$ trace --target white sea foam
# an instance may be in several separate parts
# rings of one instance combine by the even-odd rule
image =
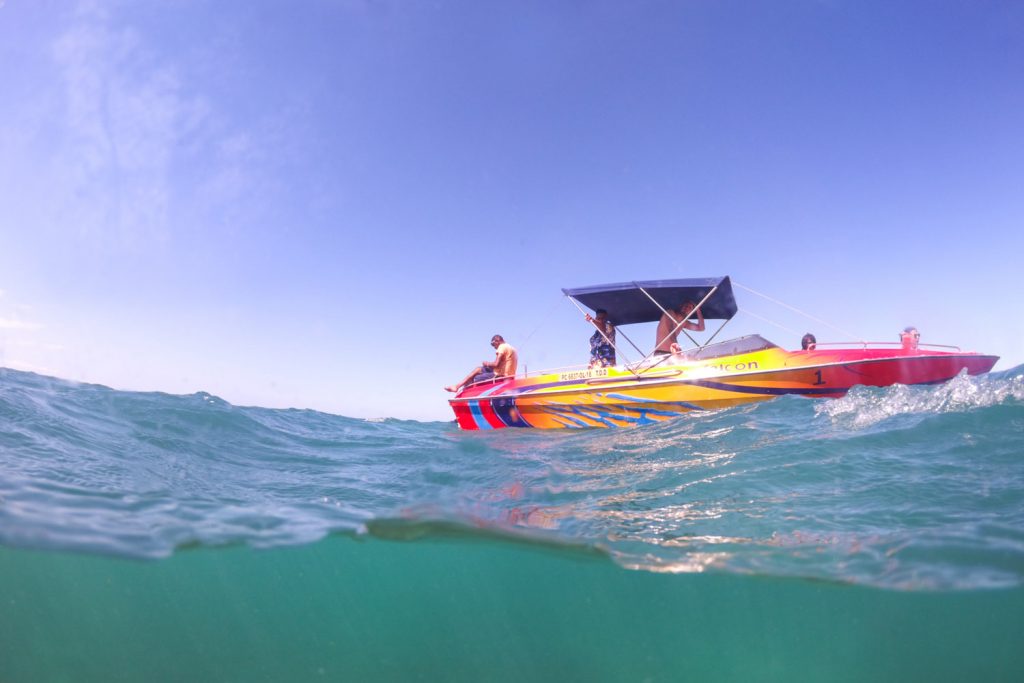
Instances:
[[[905,415],[959,412],[996,405],[1008,400],[1024,401],[1024,373],[1008,378],[986,376],[974,377],[962,373],[950,381],[939,385],[923,387],[898,384],[884,389],[856,387],[841,399],[821,402],[816,408],[817,414],[844,421],[854,428],[866,428],[897,415]]]

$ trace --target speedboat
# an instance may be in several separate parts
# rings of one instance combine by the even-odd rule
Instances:
[[[873,342],[819,343],[807,349],[787,351],[757,334],[716,342],[717,336],[738,311],[729,276],[619,283],[562,290],[581,311],[605,309],[616,328],[616,336],[642,352],[624,333],[623,326],[656,321],[684,301],[696,302],[705,319],[723,321],[707,341],[691,349],[667,355],[650,354],[609,367],[575,367],[490,379],[465,386],[449,400],[460,428],[470,430],[516,427],[553,428],[621,427],[654,423],[696,410],[713,410],[789,395],[819,398],[843,397],[855,385],[879,386],[945,383],[963,371],[972,376],[990,371],[999,358],[944,345]],[[615,346],[618,358],[625,358],[621,343]]]

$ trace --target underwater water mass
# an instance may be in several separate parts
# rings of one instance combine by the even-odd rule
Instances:
[[[126,392],[0,369],[0,681],[219,680],[1021,680],[1024,672],[1024,369],[921,387],[858,388],[840,400],[780,399],[628,430],[461,432],[451,423],[356,419],[305,411],[236,407],[213,396]]]

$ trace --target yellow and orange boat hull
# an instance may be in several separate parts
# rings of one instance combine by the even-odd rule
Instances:
[[[670,359],[656,366],[633,370],[623,367],[597,368],[494,380],[466,387],[450,401],[460,428],[470,430],[515,427],[552,428],[621,427],[657,422],[697,410],[709,410],[766,400],[788,394],[810,397],[842,397],[855,385],[930,384],[948,381],[963,371],[973,375],[989,372],[999,358],[973,353],[916,350],[854,349],[791,351],[773,347],[752,352],[697,361]]]

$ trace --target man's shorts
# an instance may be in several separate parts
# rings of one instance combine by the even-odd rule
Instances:
[[[473,384],[493,379],[496,376],[493,370],[486,370],[483,372],[479,373],[473,377],[470,383]]]

